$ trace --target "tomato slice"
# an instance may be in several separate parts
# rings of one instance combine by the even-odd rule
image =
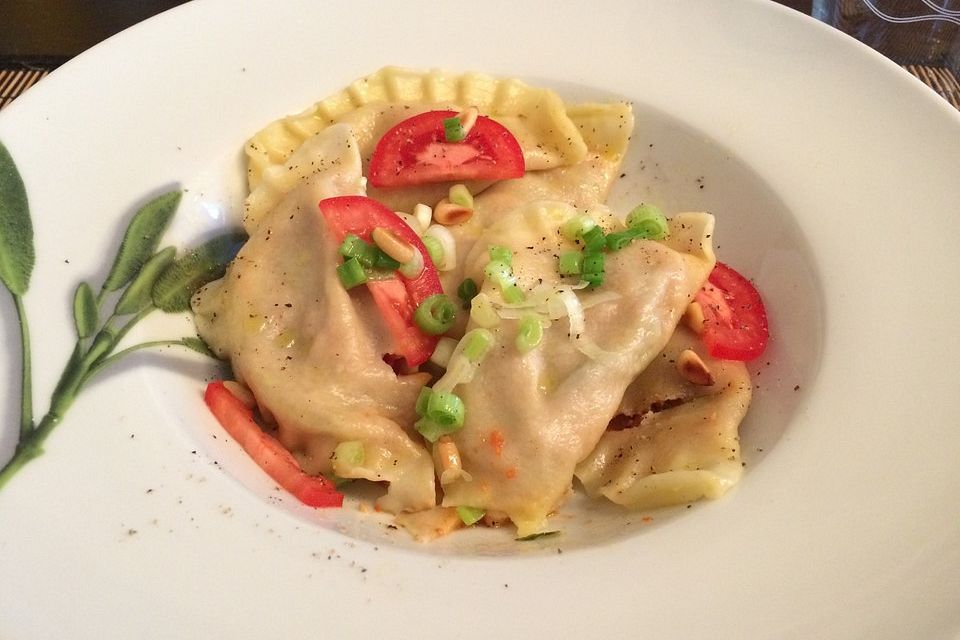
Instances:
[[[291,453],[274,438],[262,431],[254,419],[252,410],[246,406],[225,387],[222,381],[213,381],[205,388],[204,401],[223,428],[237,441],[248,455],[280,486],[309,507],[341,507],[344,495],[337,491],[332,483],[321,476],[311,476],[305,473]]]
[[[514,136],[502,125],[485,116],[479,116],[467,136],[461,142],[446,142],[443,120],[458,116],[455,111],[430,111],[412,117],[397,124],[380,139],[370,161],[369,180],[375,187],[397,187],[448,181],[485,180],[498,180],[523,177],[525,168],[522,149]]]
[[[766,348],[769,336],[766,312],[761,297],[749,280],[727,265],[717,262],[706,283],[696,296],[696,301],[701,305],[705,317],[703,340],[711,356],[721,359],[744,361],[752,360],[760,356]]]
[[[341,196],[321,200],[319,207],[338,244],[349,234],[354,234],[371,243],[374,228],[383,227],[393,232],[397,236],[417,248],[423,256],[424,268],[419,276],[410,280],[398,273],[388,278],[368,281],[367,285],[391,334],[396,352],[392,355],[402,357],[410,367],[415,367],[426,361],[432,355],[440,336],[432,336],[423,332],[414,321],[414,313],[419,305],[429,296],[443,292],[437,270],[419,236],[395,213],[377,201],[363,196]]]

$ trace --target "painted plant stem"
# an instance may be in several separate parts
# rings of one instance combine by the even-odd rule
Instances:
[[[146,349],[169,346],[183,346],[189,349],[196,350],[195,348],[185,343],[183,338],[174,340],[158,340],[137,344],[126,348],[108,357],[101,360],[91,367],[84,377],[83,381],[84,385],[92,379],[103,370],[116,363],[124,357],[138,351]]]
[[[20,328],[21,340],[21,411],[19,440],[23,441],[34,428],[32,404],[32,373],[30,337],[28,323],[22,297],[16,294],[12,294],[17,313]]]
[[[178,258],[174,246],[158,251],[159,243],[179,205],[182,195],[179,190],[167,192],[148,201],[133,214],[99,293],[95,295],[88,282],[79,282],[73,298],[73,314],[77,340],[51,396],[48,411],[38,423],[34,424],[30,335],[23,298],[27,291],[34,262],[33,231],[25,188],[17,167],[6,148],[0,142],[0,282],[12,295],[19,320],[22,356],[21,375],[21,408],[17,442],[13,456],[0,467],[0,489],[27,463],[42,454],[45,440],[64,417],[83,389],[99,372],[133,352],[151,347],[179,345],[207,355],[212,355],[198,337],[149,341],[114,352],[130,331],[145,317],[156,310],[172,313],[189,312],[190,299],[196,290],[211,281],[220,278],[246,238],[242,233],[227,233],[215,237]],[[101,321],[101,311],[112,293],[116,296],[113,310]]]
[[[60,422],[83,388],[100,372],[129,354],[144,349],[163,346],[182,346],[197,351],[201,351],[187,337],[175,340],[159,340],[142,343],[128,347],[114,354],[89,362],[89,352],[81,357],[79,366],[70,366],[76,364],[71,361],[65,369],[58,390],[51,399],[50,409],[35,428],[31,427],[27,434],[22,434],[13,457],[0,470],[0,488],[28,462],[42,454],[44,441]]]

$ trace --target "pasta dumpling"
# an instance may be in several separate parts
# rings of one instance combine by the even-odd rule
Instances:
[[[699,336],[679,323],[717,266],[712,244],[715,217],[699,211],[658,217],[643,231],[604,204],[626,154],[635,121],[627,103],[565,104],[555,92],[477,73],[422,72],[388,66],[295,115],[273,122],[255,135],[246,146],[249,185],[244,224],[251,237],[221,279],[206,286],[192,301],[199,333],[252,392],[265,423],[307,473],[386,484],[377,505],[420,540],[430,540],[482,519],[489,524],[513,523],[521,537],[544,532],[578,479],[586,494],[632,508],[650,508],[721,495],[740,478],[739,426],[750,402],[750,379],[744,364],[708,357]],[[502,123],[519,142],[526,168],[522,177],[492,181],[495,173],[457,188],[468,215],[454,221],[433,210],[430,229],[390,213],[454,197],[448,182],[375,189],[364,179],[379,140],[398,123],[426,111],[469,107]],[[439,166],[450,157],[486,153],[474,137],[460,143],[430,129],[426,148],[405,149],[404,165]],[[485,353],[464,365],[469,336],[483,335]],[[693,357],[707,371],[699,379],[677,369],[677,361]],[[440,323],[440,316],[453,314],[461,297],[463,312]],[[415,335],[415,359],[403,339]],[[326,207],[342,206],[340,219]],[[520,162],[513,144],[512,166]]]
[[[663,351],[628,387],[620,404],[618,415],[626,420],[627,428],[605,432],[594,450],[576,466],[576,474],[590,496],[604,496],[614,502],[634,508],[652,508],[720,496],[738,481],[742,470],[738,428],[752,399],[750,377],[743,363],[711,358],[702,347],[699,338],[681,325]],[[692,384],[678,373],[676,365],[683,351],[694,350],[711,373],[714,382],[709,385]]]

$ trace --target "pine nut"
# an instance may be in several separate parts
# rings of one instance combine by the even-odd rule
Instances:
[[[479,115],[478,107],[472,106],[460,112],[457,116],[461,123],[465,136],[468,134],[475,124]]]
[[[470,219],[474,213],[473,209],[452,203],[447,199],[443,199],[434,207],[433,214],[434,219],[438,223],[445,226],[451,226],[463,223]]]
[[[433,445],[433,457],[435,466],[440,472],[439,476],[441,484],[445,486],[462,477],[469,480],[469,474],[463,472],[461,458],[457,446],[449,436],[443,436]]]
[[[676,364],[678,372],[684,379],[693,384],[701,386],[710,386],[714,384],[714,379],[709,369],[697,353],[690,349],[686,349],[681,353],[677,359]]]
[[[686,326],[699,335],[703,333],[704,329],[705,316],[701,305],[697,302],[692,302],[687,307],[683,315],[682,320]]]
[[[372,238],[374,242],[382,251],[395,260],[403,264],[411,261],[414,257],[414,247],[410,244],[396,236],[394,232],[388,229],[381,227],[376,227],[372,233]]]

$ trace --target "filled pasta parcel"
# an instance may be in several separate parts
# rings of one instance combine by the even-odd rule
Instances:
[[[222,278],[204,287],[191,301],[199,333],[219,357],[229,361],[234,378],[207,389],[208,404],[218,420],[280,487],[311,507],[353,505],[352,483],[374,483],[381,488],[374,508],[391,514],[418,539],[428,540],[464,527],[513,526],[519,539],[554,530],[550,520],[574,489],[631,508],[652,508],[722,495],[741,475],[738,427],[749,406],[751,384],[743,361],[762,353],[768,331],[761,300],[749,281],[716,259],[711,241],[716,220],[704,212],[664,212],[649,202],[628,211],[612,210],[605,202],[628,147],[634,123],[629,103],[567,104],[552,90],[480,74],[384,68],[300,112],[268,124],[246,143],[249,188],[242,219],[249,238]]]

